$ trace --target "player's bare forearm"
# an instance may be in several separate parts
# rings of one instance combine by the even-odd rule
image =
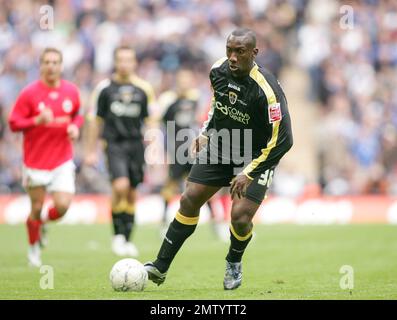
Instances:
[[[84,132],[84,136],[83,141],[84,139],[85,153],[85,160],[86,164],[92,165],[96,162],[97,144],[100,132],[103,125],[101,119],[96,117],[87,118],[85,123],[86,123]]]

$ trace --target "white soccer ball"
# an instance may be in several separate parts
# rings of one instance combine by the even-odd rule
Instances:
[[[115,291],[143,291],[147,285],[148,279],[148,275],[145,269],[143,264],[137,260],[129,258],[127,258],[119,261],[113,266],[110,272],[109,278],[112,286]]]

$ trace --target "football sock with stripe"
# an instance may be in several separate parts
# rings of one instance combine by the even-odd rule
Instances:
[[[237,262],[241,262],[242,257],[246,248],[248,244],[252,238],[252,230],[246,235],[245,236],[241,236],[237,234],[232,225],[230,225],[230,239],[231,243],[230,244],[229,251],[226,257],[226,260],[233,263]]]
[[[156,260],[155,260],[154,264],[158,269],[162,273],[167,271],[174,258],[181,247],[185,241],[194,231],[196,227],[200,217],[187,217],[183,215],[179,212],[177,212],[176,216],[169,226]]]
[[[116,235],[120,235],[120,234],[125,236],[126,233],[124,220],[123,216],[127,207],[128,203],[125,199],[121,200],[118,204],[112,206],[112,219],[114,234]]]

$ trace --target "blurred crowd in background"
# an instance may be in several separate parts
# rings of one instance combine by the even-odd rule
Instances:
[[[208,75],[211,65],[225,54],[225,41],[228,34],[239,25],[250,28],[257,32],[259,53],[256,61],[269,69],[279,77],[286,68],[300,68],[308,80],[307,101],[316,107],[296,112],[316,112],[317,124],[307,124],[317,127],[315,147],[318,165],[315,169],[318,184],[324,194],[336,195],[370,193],[397,194],[397,66],[397,1],[364,1],[306,0],[127,0],[112,1],[98,0],[11,1],[0,0],[0,193],[21,192],[21,135],[11,134],[7,124],[7,116],[18,94],[25,85],[38,78],[38,55],[45,46],[55,46],[62,49],[64,56],[64,77],[76,83],[81,90],[82,108],[90,109],[90,95],[96,84],[112,72],[113,52],[119,44],[128,44],[135,47],[138,59],[137,74],[153,85],[157,98],[175,86],[175,72],[181,68],[191,69],[195,76],[195,85],[200,92],[200,105],[198,119],[204,120],[211,97]],[[79,193],[109,192],[105,161],[93,168],[84,165],[82,138],[76,146],[76,163],[78,167],[77,189]],[[165,178],[164,168],[154,168],[148,171],[141,191],[151,192],[161,185]],[[44,30],[40,26],[40,7],[50,4],[54,10],[54,30]],[[341,8],[344,4],[353,7],[353,26],[341,22]],[[296,196],[305,191],[303,186]]]
[[[307,19],[298,33],[299,48],[298,53],[299,64],[309,72],[311,80],[311,99],[319,104],[318,152],[320,172],[318,181],[326,194],[397,194],[397,133],[397,5],[396,1],[369,1],[360,1],[342,2],[353,7],[354,18],[351,28],[338,14],[342,4],[332,1],[312,1],[311,12],[311,19]]]

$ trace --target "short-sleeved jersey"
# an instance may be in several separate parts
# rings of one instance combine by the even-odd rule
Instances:
[[[115,142],[127,140],[141,140],[143,136],[141,132],[143,121],[148,115],[148,107],[151,97],[151,93],[147,83],[134,77],[130,83],[122,84],[110,79],[106,79],[99,83],[94,91],[93,98],[93,102],[94,114],[104,120],[104,125],[102,137],[109,142]]]
[[[62,79],[58,87],[48,87],[43,81],[39,80],[27,86],[20,94],[13,108],[9,118],[9,122],[10,126],[13,131],[23,131],[23,138],[24,164],[30,168],[45,170],[51,170],[73,158],[73,148],[72,143],[68,137],[67,128],[72,123],[79,127],[83,124],[83,119],[80,113],[80,101],[78,88],[72,83]],[[47,124],[36,125],[33,120],[45,108],[50,108],[54,117],[53,121]]]
[[[248,163],[244,170],[245,174],[252,179],[277,164],[281,158],[292,146],[292,136],[291,123],[285,95],[277,79],[269,72],[255,63],[248,76],[241,78],[232,77],[226,56],[214,64],[210,72],[210,79],[214,94],[208,119],[203,126],[202,133],[210,136],[210,149],[217,149],[219,161],[229,161],[234,164],[236,159],[244,158],[244,163]],[[229,138],[223,138],[225,133],[229,134]],[[247,157],[251,158],[248,162]]]

